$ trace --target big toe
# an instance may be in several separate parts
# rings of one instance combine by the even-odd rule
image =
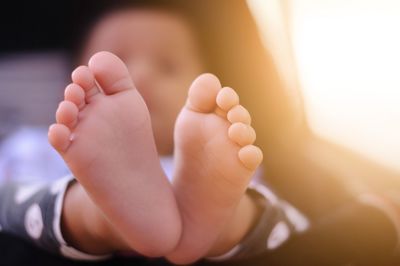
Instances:
[[[117,93],[134,88],[134,85],[128,70],[122,60],[115,55],[109,52],[103,51],[97,53],[91,57],[89,61],[88,66],[94,75],[96,80],[104,92],[104,93],[109,95]]]
[[[206,113],[215,111],[216,105],[216,98],[218,93],[221,88],[220,82],[216,76],[206,73],[208,74],[203,74],[194,80],[189,90],[188,96],[188,100],[187,104],[189,108],[195,111],[200,112]]]

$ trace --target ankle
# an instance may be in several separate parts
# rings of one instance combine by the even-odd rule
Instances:
[[[121,238],[119,238],[101,212],[89,197],[79,183],[75,182],[70,185],[66,190],[62,214],[62,222],[61,220],[62,233],[68,244],[83,252],[90,254],[97,255],[109,254],[119,249],[124,246]]]
[[[257,221],[261,213],[262,209],[258,205],[256,201],[247,193],[241,198],[241,199],[235,212],[231,220],[224,231],[223,231],[218,239],[211,248],[208,253],[207,257],[219,256],[229,251],[241,241],[249,232],[253,228]]]

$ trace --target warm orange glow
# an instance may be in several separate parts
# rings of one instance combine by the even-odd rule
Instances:
[[[356,0],[351,1],[339,0],[324,1],[314,0],[288,0],[287,27],[292,44],[292,50],[303,94],[307,116],[310,126],[316,134],[344,145],[386,166],[400,171],[400,37],[399,33],[400,21],[400,2],[395,0],[379,0],[374,1]],[[251,0],[251,6],[264,6],[271,2],[280,2],[275,0],[259,1]],[[264,21],[259,16],[258,20]]]

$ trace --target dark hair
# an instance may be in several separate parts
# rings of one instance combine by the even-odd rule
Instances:
[[[195,30],[200,46],[201,53],[206,67],[206,71],[213,73],[218,76],[224,86],[230,86],[238,92],[241,98],[241,103],[251,112],[253,119],[253,125],[257,132],[257,143],[264,151],[267,165],[269,158],[274,156],[275,147],[280,146],[281,136],[289,131],[294,123],[295,115],[286,90],[279,76],[275,65],[270,54],[264,47],[260,39],[257,28],[245,1],[239,0],[208,0],[196,1],[174,0],[138,0],[134,1],[122,0],[97,0],[93,1],[77,1],[77,8],[82,14],[76,21],[79,25],[82,33],[80,41],[74,41],[80,45],[91,28],[102,16],[118,9],[129,8],[155,8],[177,13],[185,18]],[[75,54],[79,51],[79,47],[75,50]]]

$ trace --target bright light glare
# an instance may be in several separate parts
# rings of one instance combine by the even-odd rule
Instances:
[[[334,0],[330,1],[292,0],[291,23],[294,50],[300,78],[302,84],[308,117],[311,126],[316,133],[350,147],[386,165],[400,170],[400,36],[399,32],[400,22],[400,1],[367,1],[363,0],[343,1]]]
[[[307,118],[312,129],[316,134],[348,147],[388,167],[400,171],[400,4],[398,0],[289,0],[288,20],[294,55],[305,103]]]

